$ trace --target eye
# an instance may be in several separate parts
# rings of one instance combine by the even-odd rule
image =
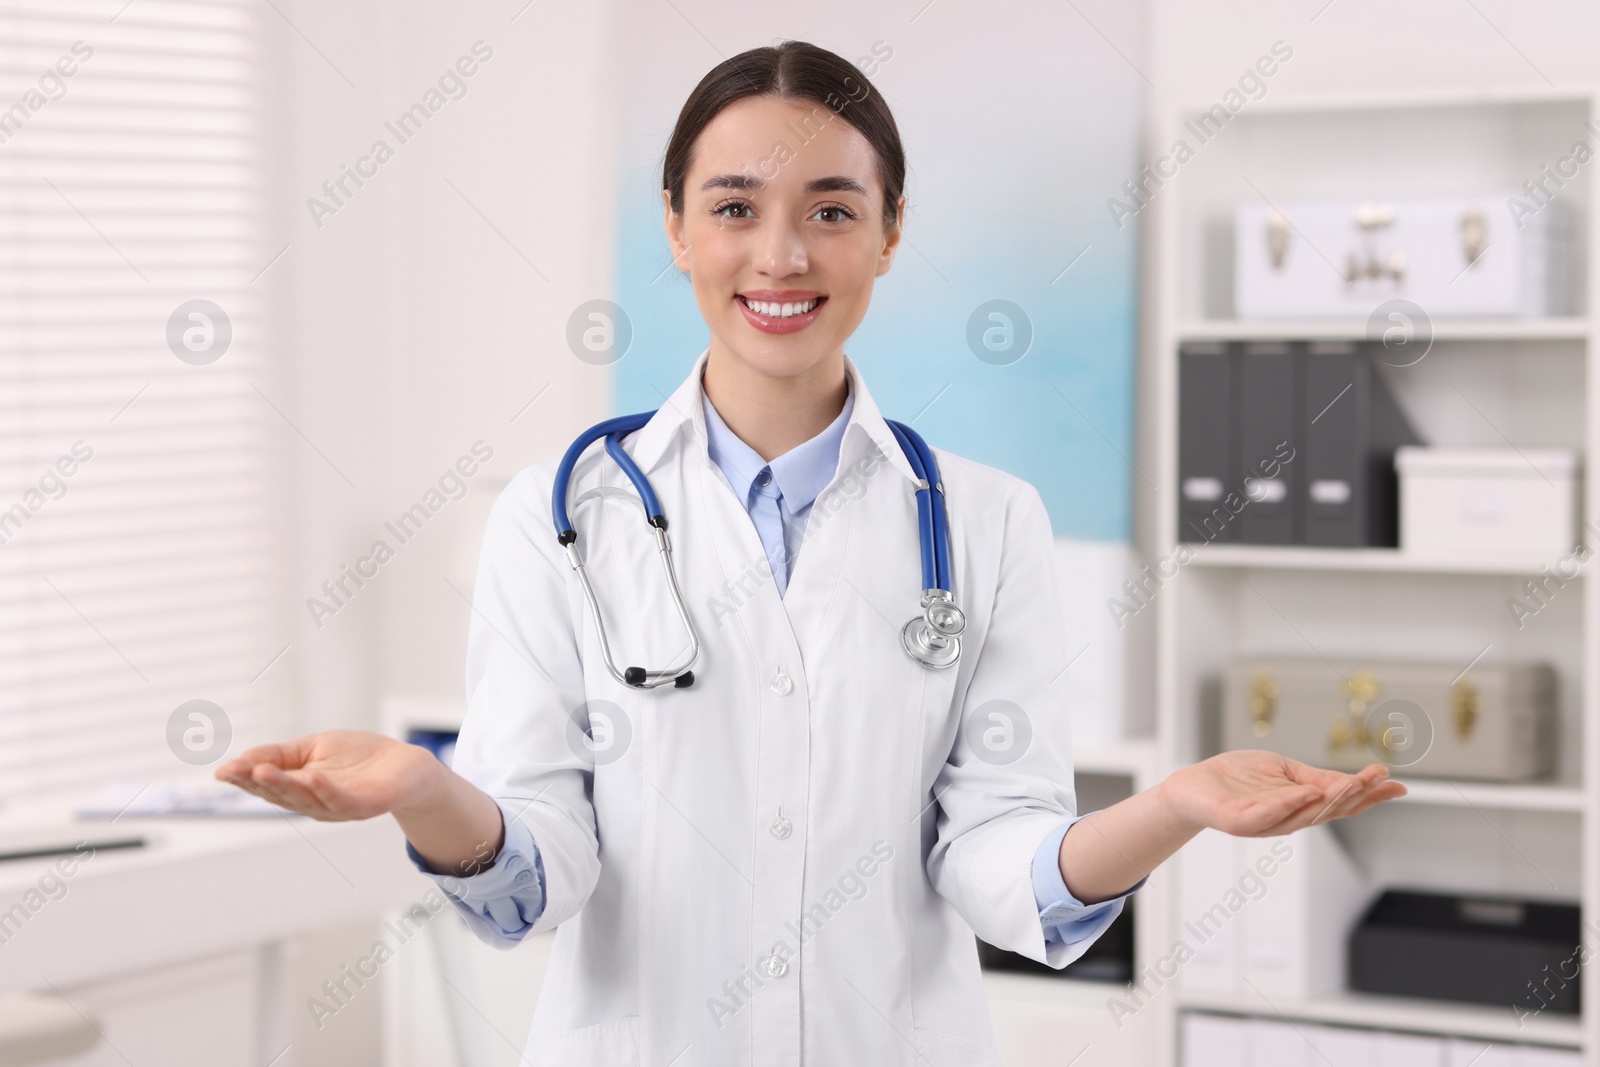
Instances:
[[[730,199],[720,203],[710,210],[713,216],[721,216],[725,218],[749,218],[749,212],[753,210],[751,205],[744,201],[735,199]]]
[[[854,220],[858,217],[853,212],[842,205],[828,205],[818,209],[814,217],[834,213],[834,217],[820,219],[825,222],[838,222]]]

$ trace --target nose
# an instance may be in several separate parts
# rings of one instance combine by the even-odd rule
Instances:
[[[792,222],[777,220],[763,227],[753,265],[757,272],[769,277],[782,278],[806,273],[808,266],[808,259],[803,235]]]

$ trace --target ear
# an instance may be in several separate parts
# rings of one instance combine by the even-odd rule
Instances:
[[[892,264],[894,256],[900,242],[906,217],[906,197],[902,195],[898,198],[895,224],[886,230],[884,244],[875,274],[881,276],[888,272]]]
[[[663,188],[662,193],[664,216],[663,222],[674,264],[687,275],[688,269],[681,259],[688,250],[683,241],[683,216],[673,212],[670,199],[670,192]]]

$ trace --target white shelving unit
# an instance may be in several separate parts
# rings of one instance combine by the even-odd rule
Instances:
[[[1475,661],[1550,660],[1560,674],[1560,760],[1553,780],[1513,785],[1408,779],[1409,798],[1336,825],[1340,841],[1377,884],[1579,901],[1587,924],[1600,919],[1600,580],[1573,580],[1521,631],[1504,604],[1553,557],[1421,557],[1397,550],[1212,544],[1195,547],[1194,558],[1156,592],[1156,733],[1149,741],[1152,776],[1209,755],[1205,725],[1224,666],[1235,655],[1278,654]],[[1158,190],[1141,216],[1149,259],[1140,410],[1142,469],[1153,473],[1154,489],[1141,483],[1142,549],[1151,560],[1170,554],[1178,543],[1177,352],[1182,341],[1364,339],[1366,321],[1239,321],[1233,309],[1233,210],[1242,201],[1478,193],[1519,187],[1566,153],[1600,111],[1595,93],[1551,91],[1499,96],[1261,100],[1239,112]],[[1571,448],[1582,455],[1584,520],[1600,519],[1600,391],[1599,272],[1594,267],[1600,163],[1592,162],[1561,190],[1577,221],[1578,301],[1568,316],[1544,319],[1435,319],[1427,358],[1409,368],[1380,368],[1420,434],[1431,444]],[[1178,1065],[1179,1013],[1199,1011],[1582,1049],[1585,1063],[1600,1067],[1600,981],[1584,978],[1581,1016],[1543,1014],[1519,1028],[1511,1009],[1343,993],[1306,1000],[1184,992],[1180,974],[1150,1001],[1160,1014],[1159,1065]],[[1178,939],[1183,922],[1169,878],[1157,875],[1140,914],[1139,966],[1149,966]],[[1183,123],[1210,104],[1159,115],[1148,130],[1149,159],[1167,154]]]
[[[1337,320],[1273,320],[1194,319],[1180,323],[1177,333],[1187,340],[1268,340],[1291,339],[1360,340],[1366,336],[1366,324],[1361,321]],[[1591,327],[1587,319],[1578,317],[1557,318],[1446,320],[1433,323],[1433,336],[1440,341],[1586,340]]]

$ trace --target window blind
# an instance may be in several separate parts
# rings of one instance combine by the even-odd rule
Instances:
[[[229,753],[281,733],[286,720],[267,669],[287,641],[268,603],[283,571],[274,516],[274,445],[284,427],[263,392],[260,273],[268,266],[261,77],[255,46],[256,0],[30,0],[0,0],[0,803],[89,790],[108,778],[152,782],[200,776],[205,758],[181,759],[169,742],[169,721],[180,704],[203,699],[222,709],[232,734]]]

